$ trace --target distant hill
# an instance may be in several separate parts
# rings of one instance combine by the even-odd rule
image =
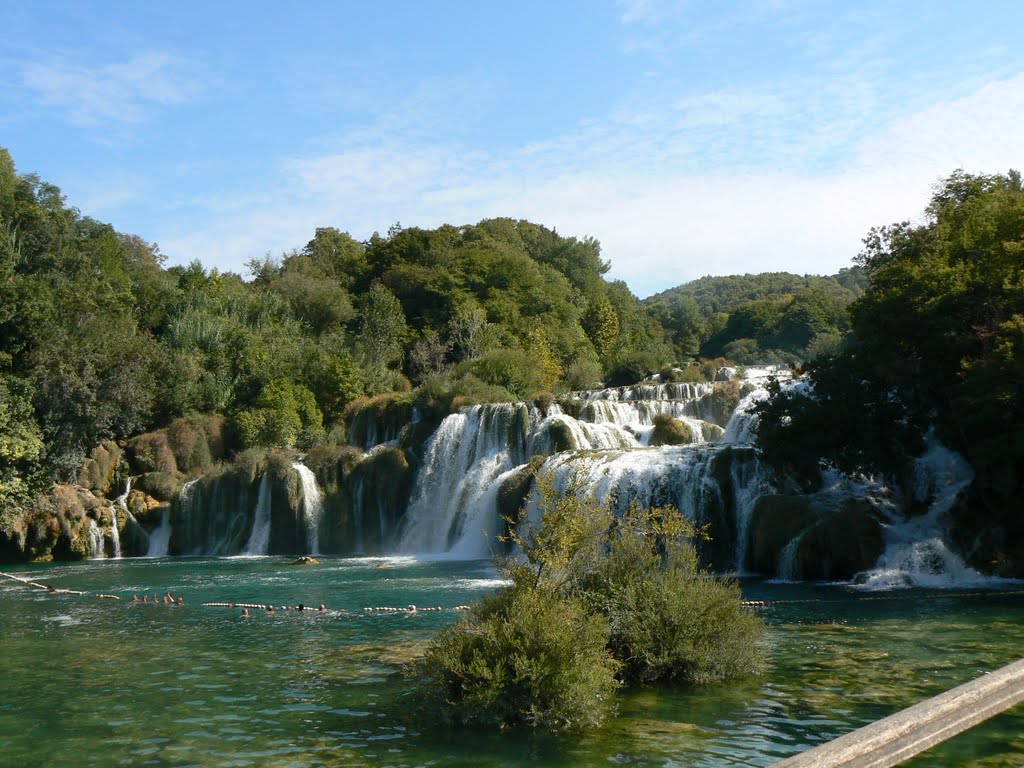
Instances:
[[[707,276],[659,293],[644,300],[644,307],[661,323],[679,356],[731,357],[741,363],[794,362],[835,348],[848,328],[847,307],[862,294],[866,285],[866,277],[860,268],[852,267],[831,276],[799,275],[781,272],[714,277]]]

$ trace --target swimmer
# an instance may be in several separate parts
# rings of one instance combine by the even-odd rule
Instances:
[[[177,599],[177,605],[184,605],[184,601],[183,597],[179,596]]]
[[[249,611],[248,608],[243,608],[243,610],[241,616],[244,618],[250,618],[251,616]]]
[[[272,605],[268,605],[266,609],[266,613],[269,615],[274,615],[275,613],[274,606]]]
[[[301,611],[302,611],[305,609],[304,604],[300,603],[299,603],[296,608],[296,610]]]
[[[326,611],[326,605],[323,603],[321,603],[318,610],[321,611]]]
[[[142,600],[143,603],[148,603],[148,594],[144,594]]]
[[[141,601],[137,594],[133,594],[133,603],[137,603],[141,602]]]

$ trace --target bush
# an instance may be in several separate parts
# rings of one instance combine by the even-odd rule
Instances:
[[[601,556],[583,561],[584,567],[572,576],[573,590],[596,611],[607,614],[612,630],[609,645],[615,657],[623,663],[623,680],[633,683],[674,682],[700,684],[757,674],[763,670],[763,658],[758,642],[764,630],[760,617],[743,609],[737,583],[718,579],[700,569],[693,539],[706,534],[694,528],[675,508],[644,509],[635,503],[615,521],[614,527],[601,537]]]
[[[712,413],[715,422],[720,426],[725,426],[742,398],[741,387],[740,383],[736,381],[721,383],[715,386],[711,397]]]
[[[555,729],[577,729],[599,725],[610,709],[611,697],[617,685],[615,674],[618,666],[607,649],[609,631],[607,619],[587,611],[579,601],[564,597],[550,589],[520,586],[503,589],[476,604],[464,619],[440,633],[414,671],[424,684],[421,693],[427,700],[425,710],[438,713],[449,723],[495,725],[501,728],[524,725]]]
[[[656,414],[653,420],[654,427],[650,442],[651,446],[674,445],[683,445],[693,443],[695,438],[692,430],[688,424],[667,414]]]
[[[764,665],[759,639],[764,630],[760,617],[744,610],[736,582],[717,580],[699,568],[694,538],[702,535],[675,509],[644,509],[635,504],[617,518],[611,507],[582,495],[582,482],[573,482],[563,496],[556,493],[551,476],[536,475],[539,519],[518,522],[506,539],[518,547],[519,555],[496,561],[501,572],[512,584],[474,606],[465,620],[441,633],[414,669],[427,701],[423,711],[438,711],[448,722],[575,728],[595,726],[608,711],[608,697],[614,689],[616,671],[629,683],[678,682],[700,684],[759,673]]]

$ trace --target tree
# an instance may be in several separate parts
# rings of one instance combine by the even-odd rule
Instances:
[[[1024,525],[1017,510],[1024,490],[1024,475],[1017,470],[1024,464],[1024,368],[1021,331],[1024,314],[1024,193],[1019,175],[975,176],[958,171],[938,186],[928,208],[928,221],[916,226],[905,223],[870,230],[857,261],[869,281],[865,293],[850,307],[854,337],[837,355],[811,367],[812,391],[782,393],[761,406],[760,441],[767,458],[782,469],[789,463],[822,463],[845,469],[887,472],[895,477],[922,448],[924,431],[934,426],[943,442],[963,453],[977,475],[971,490],[988,523],[999,525],[1005,542],[1024,537]],[[968,525],[977,533],[979,520]]]
[[[409,333],[401,303],[387,287],[380,283],[375,283],[360,303],[361,325],[356,341],[356,348],[361,361],[368,372],[368,379],[372,389],[387,388],[389,380],[387,370],[402,360],[405,342]]]
[[[44,447],[42,432],[34,417],[31,400],[31,391],[26,382],[11,376],[0,376],[0,530],[6,528],[8,521],[30,498],[32,493],[38,490]]]

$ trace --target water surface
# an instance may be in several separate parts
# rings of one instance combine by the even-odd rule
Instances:
[[[622,696],[618,717],[597,733],[569,736],[422,729],[411,714],[402,666],[464,605],[497,585],[488,562],[324,558],[319,566],[295,566],[280,558],[92,561],[78,564],[6,567],[4,571],[90,594],[54,595],[3,579],[0,588],[0,764],[32,766],[510,766],[764,766],[1024,656],[1024,596],[1015,591],[861,593],[846,587],[744,582],[747,598],[776,601],[764,608],[770,671],[763,679],[698,690],[642,690]],[[1019,766],[1024,758],[1024,712],[1020,707],[910,762],[910,766]],[[203,607],[202,602],[328,605],[329,612],[284,610],[243,619],[239,608]],[[168,590],[185,598],[185,606],[132,604],[132,594],[162,595]],[[364,614],[363,607],[412,605],[444,610]],[[120,596],[121,600],[97,598],[97,592]]]

